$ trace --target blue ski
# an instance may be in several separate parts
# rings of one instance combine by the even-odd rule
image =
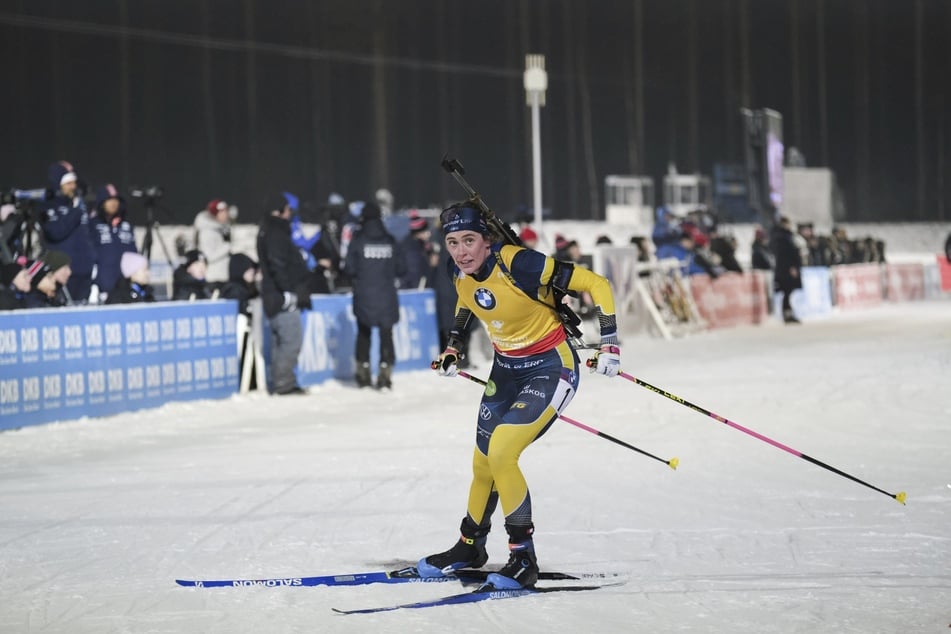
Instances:
[[[430,600],[386,606],[347,610],[332,608],[334,612],[345,615],[354,614],[368,614],[405,609],[417,609],[471,603],[492,600],[513,598],[555,592],[573,592],[594,590],[620,584],[613,583],[600,585],[589,585],[557,586],[511,589],[500,589],[484,586],[470,592],[445,596]]]
[[[271,587],[346,586],[384,583],[388,584],[399,583],[428,583],[452,581],[475,584],[484,582],[489,572],[485,570],[464,569],[456,571],[452,577],[420,578],[414,566],[398,570],[334,575],[298,577],[282,577],[247,579],[196,580],[175,579],[179,586],[204,588],[217,587],[252,587],[256,586]],[[615,573],[569,573],[542,571],[539,575],[540,580],[608,580],[620,576]]]

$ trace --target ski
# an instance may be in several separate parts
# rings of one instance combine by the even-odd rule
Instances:
[[[368,614],[405,609],[416,609],[463,604],[492,600],[504,599],[557,592],[571,592],[588,591],[622,584],[618,583],[608,583],[610,584],[590,585],[551,586],[513,589],[501,589],[483,586],[471,592],[449,595],[430,600],[385,606],[346,610],[332,608],[334,612],[345,615],[358,614]]]
[[[201,580],[175,579],[179,586],[203,588],[224,587],[252,587],[256,586],[273,587],[346,586],[376,584],[413,583],[434,583],[452,581],[458,581],[464,584],[475,584],[484,582],[490,572],[486,570],[467,569],[457,570],[452,577],[421,578],[414,567],[407,567],[400,570],[317,576],[295,577],[281,577],[250,579],[235,579]],[[617,573],[570,573],[550,571],[543,571],[539,573],[539,580],[570,581],[590,581],[615,579],[621,575]]]

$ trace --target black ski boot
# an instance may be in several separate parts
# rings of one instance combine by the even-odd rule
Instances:
[[[392,370],[391,365],[385,362],[380,362],[377,378],[377,389],[392,389],[392,382],[391,378]]]
[[[372,380],[370,372],[370,364],[367,362],[357,363],[357,366],[355,377],[356,383],[359,388],[370,387],[372,384]]]
[[[417,569],[420,576],[424,578],[429,578],[451,576],[453,571],[464,568],[479,568],[487,562],[488,558],[485,545],[491,526],[481,527],[474,524],[468,516],[463,519],[460,529],[462,533],[459,540],[447,551],[425,557],[418,562]]]
[[[536,558],[532,537],[534,528],[531,524],[527,526],[513,526],[506,523],[506,529],[509,534],[509,542],[510,556],[506,565],[496,573],[489,574],[485,584],[498,589],[516,589],[534,586],[538,578],[539,569]]]

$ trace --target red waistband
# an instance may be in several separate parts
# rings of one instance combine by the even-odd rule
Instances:
[[[538,341],[526,347],[510,350],[500,350],[496,348],[497,352],[506,356],[517,357],[525,357],[549,351],[553,349],[566,340],[566,336],[563,328],[559,327]]]

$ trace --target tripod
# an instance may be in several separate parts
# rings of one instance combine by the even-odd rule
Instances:
[[[169,275],[166,281],[166,293],[170,298],[172,294],[171,287],[172,279],[171,275],[175,268],[175,264],[160,231],[160,225],[154,216],[156,196],[144,196],[146,215],[145,234],[140,252],[151,262],[151,255],[153,244],[153,235],[157,238],[169,267]]]

